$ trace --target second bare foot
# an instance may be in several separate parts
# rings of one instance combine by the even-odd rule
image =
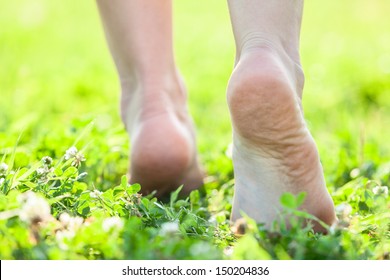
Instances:
[[[131,137],[130,174],[130,183],[140,183],[142,193],[147,194],[157,190],[156,195],[160,197],[174,190],[183,185],[183,193],[187,194],[192,190],[201,186],[203,181],[203,173],[198,161],[194,129],[193,124],[186,107],[186,95],[184,87],[180,83],[173,86],[162,87],[158,86],[149,86],[135,88],[131,93],[124,92],[122,98],[122,118]]]

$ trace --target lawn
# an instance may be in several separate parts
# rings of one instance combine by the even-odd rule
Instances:
[[[200,158],[208,174],[205,186],[186,198],[179,198],[175,191],[169,201],[161,202],[151,196],[143,197],[138,194],[140,186],[126,184],[129,142],[118,112],[119,88],[113,64],[107,48],[94,1],[80,1],[16,0],[3,3],[0,16],[0,259],[390,259],[390,198],[388,191],[390,180],[390,23],[388,19],[389,1],[348,0],[338,1],[306,0],[301,39],[302,61],[306,76],[304,95],[304,109],[307,122],[318,145],[329,190],[335,202],[340,222],[326,235],[315,234],[309,226],[303,226],[302,219],[307,214],[297,211],[300,199],[286,195],[283,200],[284,211],[292,216],[292,228],[286,229],[283,223],[275,224],[275,231],[270,232],[248,219],[245,236],[237,237],[232,233],[229,221],[234,182],[232,163],[226,152],[231,140],[231,129],[225,97],[226,85],[233,67],[234,43],[225,1],[175,1],[175,48],[177,60],[189,90],[189,105],[197,127]],[[39,223],[33,211],[39,212],[43,222]],[[68,150],[74,146],[79,150]]]

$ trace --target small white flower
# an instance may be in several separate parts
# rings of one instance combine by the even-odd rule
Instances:
[[[69,228],[72,230],[75,230],[79,229],[82,225],[84,221],[85,220],[81,217],[77,217],[79,216],[72,218],[68,227]]]
[[[180,232],[179,231],[179,226],[178,222],[167,222],[163,224],[162,223],[160,233],[163,235],[169,235]]]
[[[56,236],[57,240],[60,239],[72,239],[75,235],[76,234],[72,231],[66,230],[60,230],[62,231],[57,231]]]
[[[19,199],[23,204],[19,214],[20,219],[30,224],[33,223],[43,222],[47,221],[51,219],[51,210],[50,206],[47,201],[43,198],[37,195],[33,192],[28,192],[21,195]]]
[[[0,176],[2,176],[6,175],[6,174],[8,170],[8,165],[4,163],[0,163]]]
[[[77,155],[78,151],[76,147],[73,146],[67,150],[64,157],[66,161],[67,160],[68,160],[75,157]]]
[[[65,160],[73,159],[72,165],[76,167],[78,167],[81,163],[81,162],[86,160],[83,154],[77,150],[77,148],[73,146],[66,151],[65,156],[64,155]]]
[[[0,185],[2,185],[4,183],[5,179],[4,178],[0,178]]]
[[[46,183],[44,182],[48,181],[48,175],[55,170],[53,169],[55,168],[51,168],[47,165],[42,166],[44,167],[40,167],[36,170],[38,181],[41,183]]]
[[[92,193],[91,191],[90,194],[89,194],[91,198],[97,198],[103,194],[102,192],[95,189]]]
[[[226,247],[223,251],[224,254],[229,257],[230,256],[233,254],[233,250],[234,251],[232,246],[228,246],[230,247]]]
[[[67,213],[65,212],[60,215],[59,220],[63,226],[64,227],[63,229],[56,232],[56,239],[59,247],[63,250],[67,250],[69,248],[68,247],[67,243],[73,239],[76,235],[77,230],[82,226],[84,221],[83,218],[79,217],[72,217]]]
[[[45,174],[45,168],[44,167],[40,167],[39,169],[38,167],[36,171],[38,176],[43,176],[41,175]]]
[[[122,229],[124,224],[121,218],[117,217],[109,217],[111,218],[106,218],[103,222],[102,227],[105,232],[108,232],[115,229],[121,230]]]
[[[340,204],[335,207],[335,211],[342,219],[346,219],[351,214],[352,210],[352,206],[347,203],[344,203]]]
[[[45,176],[54,171],[54,169],[52,168],[47,167],[49,166],[45,166],[37,168],[37,170],[36,171],[38,176]]]
[[[75,231],[79,229],[82,225],[84,221],[83,218],[76,216],[77,217],[72,217],[67,213],[62,213],[59,218],[59,220],[64,227],[70,231],[74,232]]]
[[[72,164],[74,166],[78,167],[81,163],[81,162],[86,160],[83,154],[79,153],[75,156],[74,161]]]
[[[68,213],[65,212],[63,213],[59,216],[59,221],[60,221],[62,225],[66,227],[70,222],[71,217],[70,216]]]
[[[388,189],[388,187],[386,186],[377,186],[373,188],[373,193],[376,195],[380,195],[382,194],[387,197],[389,192]]]
[[[51,157],[47,156],[46,156],[41,159],[43,160],[41,160],[44,165],[50,167],[52,165],[53,161],[53,159]]]

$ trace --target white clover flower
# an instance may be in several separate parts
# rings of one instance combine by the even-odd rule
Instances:
[[[81,217],[77,217],[79,216],[71,218],[70,222],[68,226],[68,228],[74,231],[80,228],[82,225],[84,221],[85,220]]]
[[[65,212],[63,213],[59,216],[59,221],[60,221],[62,225],[66,227],[70,222],[70,218],[71,218],[69,214]]]
[[[21,195],[19,199],[23,204],[19,214],[20,219],[30,224],[33,223],[44,222],[49,220],[52,218],[50,205],[48,203],[45,199],[37,195],[33,192],[28,192]]]
[[[72,165],[76,167],[78,167],[81,163],[81,162],[86,160],[83,154],[77,150],[77,148],[73,146],[66,151],[65,156],[64,155],[65,160],[73,159]]]
[[[55,170],[53,169],[55,168],[51,168],[47,165],[45,165],[42,167],[37,168],[36,173],[40,183],[43,183],[47,181],[48,179],[48,175]]]
[[[45,168],[44,167],[40,167],[39,169],[38,167],[36,171],[38,176],[43,176],[41,175],[45,174]]]
[[[81,163],[81,162],[86,160],[83,154],[79,153],[75,156],[74,161],[72,164],[74,166],[78,167]]]
[[[115,229],[120,230],[122,229],[124,224],[122,219],[118,217],[109,217],[111,218],[106,218],[103,222],[102,227],[105,232],[108,232]]]
[[[352,210],[352,206],[350,204],[346,203],[341,203],[343,204],[340,204],[335,207],[335,211],[338,215],[344,219],[348,217],[351,214]]]
[[[89,194],[91,198],[97,198],[99,197],[104,193],[100,191],[95,189],[92,193],[91,191],[90,194]]]
[[[232,246],[228,246],[230,247],[226,247],[223,251],[224,254],[229,257],[230,256],[233,254],[233,250],[234,251]]]
[[[389,192],[388,189],[388,187],[386,186],[377,186],[373,188],[373,193],[376,195],[380,195],[382,194],[387,197]]]
[[[53,161],[53,159],[51,157],[47,156],[46,156],[41,159],[43,160],[41,160],[44,165],[50,167],[52,165]]]
[[[77,155],[78,151],[76,147],[73,146],[67,150],[64,157],[66,161],[67,160],[68,160],[75,157]]]
[[[59,248],[63,250],[67,250],[69,248],[68,247],[67,243],[73,239],[76,235],[76,231],[82,226],[84,221],[83,218],[79,217],[72,217],[67,213],[65,212],[60,215],[59,220],[63,226],[64,227],[63,229],[56,232],[56,238]]]
[[[67,213],[65,212],[60,215],[59,220],[64,227],[70,231],[74,232],[75,231],[79,229],[82,225],[84,221],[83,218],[76,216],[77,217],[72,217]]]
[[[37,168],[37,170],[36,171],[38,176],[46,176],[50,173],[54,171],[54,169],[52,168],[47,167],[49,166],[45,166]]]
[[[161,225],[161,228],[160,233],[163,235],[169,235],[174,234],[179,232],[179,226],[178,222],[166,222]]]
[[[2,176],[6,175],[7,172],[9,167],[8,166],[8,165],[4,163],[0,163],[0,176]]]

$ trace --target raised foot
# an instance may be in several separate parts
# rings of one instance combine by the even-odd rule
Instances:
[[[138,125],[138,128],[134,132],[130,167],[131,183],[140,183],[142,187],[142,193],[147,194],[156,191],[159,197],[177,189],[181,185],[183,185],[183,193],[187,194],[192,190],[202,185],[202,174],[196,156],[196,151],[194,139],[185,124],[180,123],[174,115],[166,113],[147,120]]]
[[[235,192],[232,215],[232,220],[237,220],[241,215],[241,211],[270,228],[273,221],[278,220],[278,214],[281,208],[279,201],[281,196],[285,191],[295,194],[306,192],[307,196],[302,208],[328,224],[335,222],[333,202],[326,188],[323,173],[315,143],[306,126],[303,116],[300,97],[303,84],[303,75],[298,66],[270,48],[261,48],[241,56],[230,80],[228,90],[228,103],[231,115],[233,128],[233,160],[235,176]],[[315,229],[322,230],[318,224]]]
[[[131,148],[129,174],[130,172],[130,183],[140,183],[143,195],[156,191],[156,196],[161,197],[183,185],[182,194],[187,194],[203,184],[203,173],[198,162],[195,135],[192,121],[186,109],[184,90],[179,87],[169,87],[175,90],[167,91],[154,89],[141,92],[133,91],[130,98],[123,94],[122,99],[122,118],[131,137]]]

